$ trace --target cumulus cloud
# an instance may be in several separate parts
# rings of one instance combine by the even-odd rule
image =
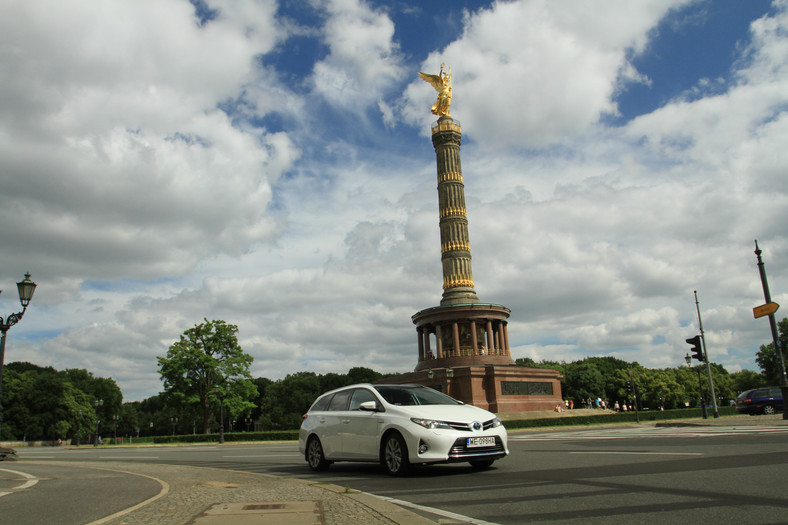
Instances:
[[[327,57],[314,65],[312,80],[314,91],[322,96],[330,103],[346,110],[363,111],[369,103],[377,103],[391,87],[392,83],[400,79],[404,71],[398,46],[393,39],[395,28],[393,23],[384,11],[372,9],[367,3],[357,0],[330,0],[318,3],[325,9],[327,17],[323,32],[325,42],[330,51]]]
[[[464,125],[463,163],[476,288],[481,300],[511,307],[510,332],[514,356],[572,361],[590,355],[613,355],[649,366],[675,366],[684,361],[685,339],[697,331],[693,290],[698,290],[710,352],[731,370],[752,365],[753,350],[770,338],[766,327],[753,322],[751,309],[763,298],[752,252],[755,237],[761,241],[775,301],[784,302],[787,210],[784,30],[788,25],[784,2],[752,25],[750,38],[727,78],[710,91],[702,82],[653,111],[614,126],[602,118],[617,111],[617,95],[633,83],[652,81],[633,66],[633,57],[647,53],[658,23],[687,2],[500,2],[466,13],[459,31],[444,43],[409,57],[398,40],[396,6],[380,8],[358,0],[313,2],[315,26],[283,19],[274,2],[205,2],[211,14],[201,20],[187,1],[83,2],[74,6],[11,1],[0,5],[0,239],[0,271],[10,283],[30,268],[40,288],[5,357],[114,376],[129,399],[141,399],[160,390],[155,361],[182,332],[207,317],[239,325],[241,346],[255,358],[253,375],[277,378],[294,371],[341,372],[360,364],[383,372],[412,370],[417,356],[412,314],[439,303],[442,290],[434,152],[427,136],[435,92],[415,76],[416,71],[436,72],[442,61],[453,67],[455,91],[452,112]],[[274,59],[295,34],[321,47],[298,86]],[[365,113],[364,127],[341,126]]]
[[[3,169],[0,217],[13,234],[4,234],[4,245],[19,244],[25,257],[43,262],[38,275],[90,275],[98,280],[122,277],[154,278],[186,271],[216,249],[239,254],[255,243],[277,235],[277,223],[261,213],[272,201],[271,187],[298,154],[285,134],[256,136],[234,126],[217,105],[242,87],[253,75],[255,55],[269,51],[279,38],[270,5],[244,1],[219,8],[217,18],[200,27],[191,6],[185,2],[138,2],[133,5],[84,2],[72,7],[56,1],[48,5],[11,2],[2,7],[3,69],[0,103]],[[46,253],[58,252],[58,259],[47,261]]]
[[[503,2],[468,16],[462,36],[444,49],[433,52],[422,64],[424,70],[435,71],[442,60],[453,67],[454,96],[452,105],[473,138],[488,147],[537,148],[583,133],[603,115],[617,113],[613,95],[623,81],[646,81],[634,69],[629,61],[629,54],[644,49],[648,33],[667,12],[686,2],[672,2],[649,2],[635,6],[626,2],[609,3],[605,8],[583,2],[557,4],[546,2]],[[417,122],[427,101],[426,90],[416,82],[405,93],[404,118],[410,122]]]

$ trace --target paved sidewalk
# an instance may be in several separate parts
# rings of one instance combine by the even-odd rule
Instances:
[[[102,463],[95,467],[134,473],[153,478],[160,482],[162,490],[158,495],[136,506],[95,522],[90,525],[236,525],[255,524],[322,525],[369,524],[432,525],[436,523],[380,498],[333,485],[268,475],[197,467],[128,463]]]

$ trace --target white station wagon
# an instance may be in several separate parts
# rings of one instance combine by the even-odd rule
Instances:
[[[475,468],[488,468],[495,460],[508,456],[507,433],[500,419],[490,412],[461,402],[436,390],[419,385],[384,385],[358,384],[334,390],[320,396],[305,415],[299,433],[299,448],[310,468],[316,471],[324,470],[335,461],[380,462],[390,475],[401,475],[409,471],[412,465],[454,462],[468,462]]]

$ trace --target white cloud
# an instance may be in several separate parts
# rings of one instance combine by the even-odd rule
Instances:
[[[545,146],[585,132],[604,115],[618,112],[612,97],[624,79],[643,81],[627,60],[627,52],[642,50],[647,40],[646,35],[668,11],[686,2],[614,2],[603,5],[580,2],[530,2],[499,2],[493,8],[469,15],[463,35],[444,49],[433,52],[421,66],[428,72],[436,72],[441,61],[453,67],[453,114],[458,115],[472,138],[490,148],[533,148]],[[405,119],[409,122],[420,121],[432,92],[416,81],[406,91]]]
[[[324,28],[324,39],[330,50],[329,56],[315,64],[312,79],[314,90],[331,103],[345,110],[363,111],[368,105],[380,99],[383,93],[391,90],[392,84],[400,79],[404,71],[397,44],[393,40],[395,26],[385,12],[373,9],[365,2],[357,0],[330,0],[318,3],[326,10],[327,18]]]
[[[4,171],[0,218],[19,237],[5,242],[25,239],[22,256],[43,262],[55,250],[59,257],[40,264],[38,276],[75,275],[104,279],[123,277],[155,278],[187,271],[215,250],[241,254],[253,244],[277,235],[277,223],[262,214],[272,199],[272,186],[298,155],[286,134],[258,137],[231,125],[229,118],[215,106],[238,91],[255,73],[254,56],[271,50],[279,37],[273,18],[273,6],[256,2],[235,2],[220,9],[216,19],[200,27],[188,2],[140,2],[132,3],[81,2],[77,5],[10,2],[2,7],[3,72],[0,82],[0,134]]]
[[[631,82],[649,82],[628,60],[632,53],[646,52],[658,21],[682,2],[557,3],[529,1],[500,3],[466,16],[464,29],[443,49],[425,49],[415,59],[400,52],[393,14],[351,0],[317,3],[324,26],[307,28],[276,20],[274,3],[209,3],[219,14],[200,27],[189,2],[82,3],[78,6],[17,2],[0,5],[0,235],[2,282],[13,283],[29,268],[40,286],[24,320],[10,333],[6,359],[83,368],[115,377],[130,400],[147,396],[161,389],[155,361],[184,330],[208,317],[239,325],[241,346],[255,358],[253,375],[277,378],[294,371],[343,372],[355,365],[383,371],[407,371],[415,367],[416,339],[410,315],[440,302],[441,289],[435,159],[427,132],[434,91],[414,76],[417,69],[436,72],[442,60],[453,67],[455,86],[453,113],[464,125],[463,161],[476,286],[481,300],[510,306],[513,356],[572,361],[591,354],[610,355],[652,366],[681,365],[688,338],[697,330],[693,290],[699,291],[707,342],[726,367],[751,367],[754,350],[771,339],[765,322],[753,321],[751,309],[763,300],[752,251],[755,237],[761,242],[775,300],[784,304],[787,206],[784,44],[785,8],[753,25],[753,41],[722,90],[710,95],[703,87],[619,128],[606,126],[599,116],[616,111],[615,94]],[[286,43],[291,31],[319,37],[329,51],[312,67],[312,93],[290,87],[265,57]],[[337,120],[378,108],[384,121],[343,130]],[[315,108],[316,94],[336,112],[329,122]],[[358,139],[359,129],[376,131],[369,143]],[[7,291],[0,298],[2,309],[15,308]],[[284,114],[278,126],[267,119]]]

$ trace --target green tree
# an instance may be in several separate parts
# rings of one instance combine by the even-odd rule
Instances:
[[[762,375],[754,371],[744,369],[739,372],[732,373],[731,376],[733,380],[736,393],[740,393],[752,389],[767,386],[765,379]]]
[[[320,379],[314,372],[297,372],[269,385],[263,400],[261,420],[265,429],[294,429],[300,427],[301,417],[322,392]]]
[[[256,394],[256,388],[251,379],[249,368],[254,358],[243,352],[237,340],[238,327],[221,320],[208,321],[206,317],[203,323],[194,326],[183,333],[178,341],[169,348],[166,357],[158,357],[159,371],[164,385],[165,393],[177,404],[184,406],[198,405],[201,409],[203,433],[209,433],[212,409],[218,406],[222,399],[231,412],[237,412],[254,407],[250,401]]]
[[[576,364],[567,365],[564,379],[566,386],[564,393],[564,398],[570,398],[576,401],[584,400],[588,398],[596,399],[604,396],[605,388],[605,380],[602,374],[597,368],[595,364],[587,362],[579,362]]]
[[[50,367],[45,368],[27,363],[9,363],[5,376],[4,402],[8,408],[4,434],[10,439],[40,440],[45,439],[52,440],[74,438],[83,435],[87,437],[95,432],[95,413],[90,396],[73,385],[66,374],[57,371]]]
[[[781,382],[781,374],[778,356],[775,350],[773,342],[766,345],[762,345],[756,355],[756,361],[767,384],[770,385],[779,385]],[[784,318],[778,324],[778,339],[783,357],[785,360],[788,353],[788,318]]]

